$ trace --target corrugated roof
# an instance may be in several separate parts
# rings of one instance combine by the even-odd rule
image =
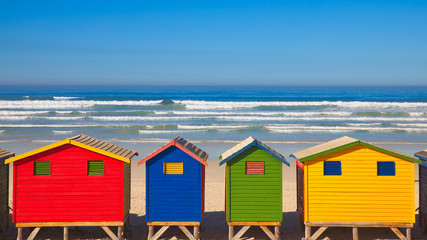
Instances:
[[[355,139],[347,136],[346,136],[327,142],[323,143],[307,149],[291,154],[291,156],[297,159],[302,162],[310,160],[324,155],[345,149],[352,146],[361,145],[377,150],[384,153],[410,161],[420,164],[421,161],[412,157],[393,150],[392,150],[372,144]]]
[[[148,161],[171,146],[175,146],[177,147],[201,163],[206,166],[209,164],[205,161],[208,159],[208,154],[204,151],[196,146],[185,139],[181,137],[177,137],[167,144],[158,149],[140,161],[138,162],[138,166]]]
[[[139,154],[138,153],[134,151],[130,150],[126,148],[120,147],[102,140],[90,137],[86,135],[81,134],[71,138],[69,139],[80,143],[81,143],[85,145],[93,147],[113,154],[126,158],[130,159],[134,156]]]
[[[332,149],[356,142],[359,140],[346,136],[340,138],[317,145],[303,150],[292,154],[291,156],[292,156],[298,159],[303,159],[310,156],[321,153],[325,151],[328,151]]]
[[[7,151],[7,150],[0,149],[0,159],[6,158],[8,157],[12,157],[16,154],[15,153]]]
[[[69,144],[91,151],[125,162],[130,164],[130,160],[133,156],[138,155],[138,153],[125,148],[119,147],[113,144],[94,138],[90,137],[86,135],[79,135],[74,137],[63,140],[34,150],[11,158],[7,159],[5,163],[8,163],[16,161],[56,148],[64,145]]]
[[[178,137],[174,139],[175,142],[179,144],[183,147],[187,149],[191,152],[205,161],[206,161],[208,157],[208,153],[207,153],[190,142],[183,138],[178,136]]]
[[[242,152],[249,148],[253,146],[257,146],[266,151],[276,158],[284,163],[289,166],[290,165],[282,155],[276,151],[266,145],[260,141],[251,136],[236,145],[222,154],[220,157],[221,160],[220,165],[221,165],[238,155]]]
[[[416,157],[417,157],[425,161],[427,161],[427,149],[424,150],[419,152],[418,152],[414,154],[415,156]]]

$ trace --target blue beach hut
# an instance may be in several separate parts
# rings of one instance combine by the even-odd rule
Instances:
[[[140,161],[138,166],[146,162],[146,221],[150,227],[148,239],[152,239],[154,232],[154,226],[163,226],[159,232],[166,230],[168,226],[179,226],[186,235],[191,233],[186,230],[185,226],[195,226],[194,237],[198,239],[198,231],[204,210],[204,202],[205,168],[208,164],[207,163],[208,154],[188,141],[180,137],[178,137],[173,140]]]

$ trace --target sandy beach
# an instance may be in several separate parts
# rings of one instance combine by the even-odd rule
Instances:
[[[228,227],[225,218],[225,166],[218,166],[218,161],[213,160],[209,160],[206,175],[206,208],[202,223],[201,239],[227,239],[228,235]],[[125,233],[126,239],[147,239],[147,229],[145,218],[145,165],[137,166],[137,161],[132,161],[131,202],[131,209],[130,216],[131,230]],[[304,234],[298,223],[298,214],[296,211],[296,198],[295,165],[293,162],[290,167],[283,166],[283,212],[284,220],[280,229],[280,233],[281,239],[289,239],[294,240],[301,239]],[[109,239],[106,233],[100,227],[82,227],[78,229],[70,228],[70,239]],[[390,229],[382,228],[359,228],[359,239],[363,240],[386,239],[398,239]],[[352,239],[352,230],[349,228],[330,228],[321,235],[320,239],[328,239],[339,240]],[[35,239],[62,239],[62,228],[42,228]],[[241,239],[268,239],[266,235],[258,228],[251,228]],[[161,239],[186,239],[185,235],[177,229],[171,228],[163,235]],[[427,239],[427,234],[423,235],[416,223],[412,232],[413,239]],[[7,230],[7,239],[16,239],[17,233],[17,229],[13,226]],[[415,181],[416,193],[416,206],[418,206],[418,180]],[[27,237],[30,232],[27,228],[24,233]],[[416,176],[418,176],[418,167],[416,167]]]

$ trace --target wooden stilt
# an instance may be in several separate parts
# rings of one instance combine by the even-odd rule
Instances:
[[[234,226],[230,225],[229,226],[229,234],[228,239],[231,240],[233,238],[234,234]]]
[[[267,226],[260,226],[260,227],[268,237],[272,240],[278,240],[278,238],[276,238],[276,236],[269,230]]]
[[[104,227],[103,225],[102,229],[104,229],[104,230],[109,236],[111,238],[114,240],[118,240],[118,237],[115,235],[114,234],[109,228],[110,227]]]
[[[23,240],[23,231],[22,227],[19,227],[18,230],[17,240]]]
[[[152,240],[156,240],[170,227],[168,226],[162,226],[160,230],[150,239]]]
[[[154,226],[149,226],[148,239],[149,240],[151,240],[154,234]]]
[[[148,240],[157,240],[168,228],[172,226],[176,226],[191,240],[196,240],[200,238],[200,222],[169,222],[163,222],[151,221],[146,224],[149,226]],[[154,228],[156,226],[163,226],[156,232]],[[194,227],[192,234],[187,227],[188,227]]]
[[[409,240],[411,240],[411,228],[407,228],[406,231],[406,238]]]
[[[34,229],[31,233],[29,237],[28,236],[27,240],[33,240],[39,231],[40,229],[40,227],[38,227],[34,228]]]
[[[316,240],[328,227],[321,227],[311,236],[307,238],[311,240]]]
[[[200,231],[199,226],[194,226],[193,233],[194,237],[198,240],[200,237],[199,238],[200,234]]]
[[[280,239],[280,230],[279,226],[274,226],[275,237],[278,239]]]
[[[389,228],[398,236],[400,240],[408,240],[399,230],[398,228],[393,227]]]
[[[251,227],[249,226],[243,226],[241,230],[240,228],[240,230],[232,239],[232,240],[236,240],[240,239],[240,237]]]
[[[191,240],[196,240],[196,239],[188,230],[185,226],[178,226],[185,235]]]
[[[353,240],[358,240],[358,228],[357,227],[353,227],[352,230],[353,236]]]
[[[69,228],[68,227],[64,227],[63,234],[64,234],[63,238],[64,240],[68,240],[69,238],[69,230],[68,232]]]
[[[119,240],[122,240],[123,238],[123,227],[119,226],[118,229],[118,231],[117,236]]]
[[[311,226],[307,226],[306,224],[305,229],[305,239],[307,239],[308,240],[311,236]]]

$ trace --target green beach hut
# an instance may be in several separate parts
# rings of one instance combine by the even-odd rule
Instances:
[[[251,226],[260,226],[263,231],[272,239],[279,239],[279,228],[283,219],[282,202],[282,164],[290,165],[282,155],[264,144],[253,137],[249,137],[224,153],[220,157],[220,165],[226,164],[226,219],[229,225],[229,239],[237,239],[243,235]],[[233,226],[244,226],[235,236]],[[275,235],[271,233],[267,226],[275,226]]]

